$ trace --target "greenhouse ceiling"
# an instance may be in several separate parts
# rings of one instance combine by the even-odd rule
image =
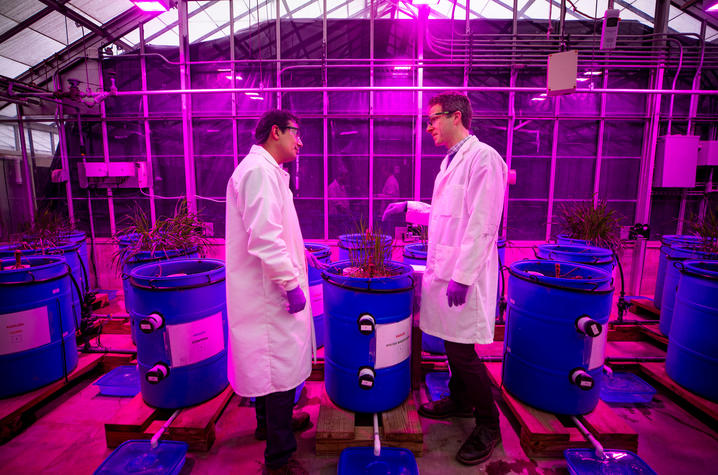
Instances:
[[[155,45],[178,45],[178,13],[176,7],[161,13],[143,11],[128,0],[0,0],[0,75],[27,83],[44,82],[48,74],[102,47],[115,54],[135,49],[140,43],[139,26],[143,24],[145,43]],[[282,19],[316,19],[324,17],[325,8],[327,19],[369,18],[372,5],[375,9],[375,18],[409,19],[416,16],[418,2],[428,4],[431,9],[430,18],[462,20],[468,18],[511,19],[516,8],[516,19],[558,20],[562,0],[420,0],[360,0],[213,0],[215,1],[188,1],[190,42],[196,43],[229,36],[231,19],[235,31],[246,29],[261,22],[276,19],[277,8]],[[687,33],[699,35],[705,21],[705,41],[718,42],[718,17],[704,12],[701,0],[671,0],[668,27],[670,33]],[[567,20],[586,20],[600,22],[608,5],[608,0],[564,0]],[[655,0],[613,0],[613,7],[620,10],[621,20],[634,20],[649,26],[653,25]]]

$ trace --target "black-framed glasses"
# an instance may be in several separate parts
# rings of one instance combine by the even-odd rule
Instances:
[[[436,126],[435,125],[436,121],[439,117],[443,116],[447,116],[457,111],[440,111],[442,112],[438,112],[431,114],[429,114],[427,124],[427,126],[432,127]]]
[[[297,127],[291,126],[285,126],[284,129],[289,129],[291,134],[296,138],[299,140],[300,140],[299,130],[301,130]]]

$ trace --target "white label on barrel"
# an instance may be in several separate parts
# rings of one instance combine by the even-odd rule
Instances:
[[[44,306],[22,311],[0,315],[0,355],[5,355],[33,349],[50,343],[51,341],[47,306]]]
[[[371,381],[365,380],[361,380],[361,385],[364,386],[372,386],[373,383]]]
[[[588,349],[589,353],[588,370],[592,370],[604,365],[605,355],[605,349],[607,338],[607,332],[605,326],[600,335],[594,338],[589,337],[585,337],[588,341],[589,348]]]
[[[323,285],[317,285],[309,286],[310,304],[313,316],[318,316],[324,314],[323,299]]]
[[[397,364],[410,357],[411,349],[411,318],[409,317],[398,322],[387,324],[376,324],[376,361],[375,368],[378,369],[389,367]]]
[[[172,368],[189,365],[202,361],[215,355],[224,349],[224,344],[222,318],[222,312],[207,317],[183,324],[167,325],[167,332],[169,339]]]

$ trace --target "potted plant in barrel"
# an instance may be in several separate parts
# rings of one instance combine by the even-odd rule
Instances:
[[[349,252],[349,259],[329,265],[322,273],[325,317],[325,384],[327,393],[334,403],[350,411],[374,413],[391,409],[405,402],[410,390],[410,365],[412,300],[414,283],[412,267],[406,264],[387,260],[386,238],[378,227],[368,228],[360,227],[360,232],[355,234],[355,252]]]

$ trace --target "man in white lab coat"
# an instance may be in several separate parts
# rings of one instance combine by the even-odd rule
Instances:
[[[472,113],[469,99],[463,94],[449,92],[433,97],[429,102],[427,133],[431,134],[436,145],[445,146],[448,150],[435,181],[431,205],[414,201],[394,203],[388,207],[383,216],[406,211],[406,221],[428,226],[428,247],[426,271],[423,278],[420,326],[423,332],[444,339],[446,352],[452,373],[449,386],[451,396],[422,405],[419,412],[422,416],[438,419],[454,416],[475,417],[476,427],[457,453],[456,459],[464,464],[473,465],[487,460],[500,439],[499,421],[486,368],[478,358],[474,345],[492,343],[494,334],[498,257],[496,245],[502,211],[507,172],[506,164],[493,148],[481,142],[469,132]]]
[[[312,354],[315,350],[313,322],[310,306],[305,304],[308,287],[304,244],[289,184],[289,175],[280,165],[295,160],[302,144],[296,117],[289,112],[274,110],[266,113],[260,118],[255,131],[256,143],[234,171],[227,185],[226,224],[227,303],[229,330],[229,349],[228,378],[235,392],[243,397],[255,397],[258,427],[254,437],[267,439],[264,473],[308,473],[291,457],[297,446],[292,429],[310,424],[308,415],[292,418],[295,389],[310,375]]]

